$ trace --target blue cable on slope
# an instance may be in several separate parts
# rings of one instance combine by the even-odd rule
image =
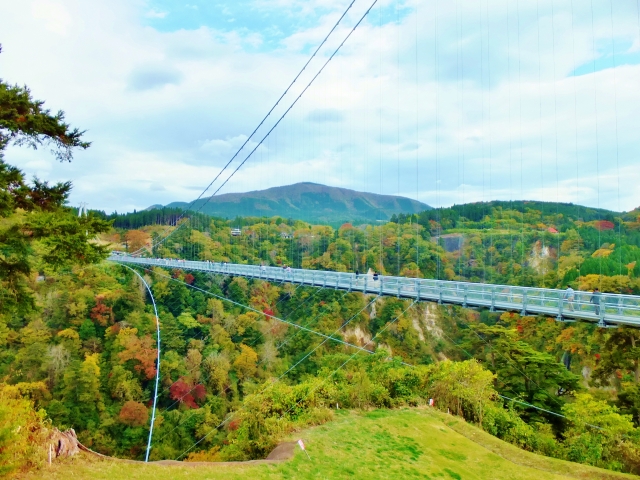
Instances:
[[[159,317],[154,297],[148,284],[144,278],[134,269],[126,265],[120,264],[136,274],[144,284],[150,296],[155,313],[157,338],[157,363],[155,383],[154,402],[153,400],[152,415],[150,425],[150,429],[145,457],[145,462],[149,462],[149,457],[151,446],[153,430],[153,426],[154,424],[158,394],[160,371],[160,332]]]

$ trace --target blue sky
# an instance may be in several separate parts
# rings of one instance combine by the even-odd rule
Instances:
[[[220,192],[256,190],[305,180],[385,194],[401,194],[435,206],[491,199],[548,199],[626,210],[640,206],[640,152],[636,128],[640,97],[640,23],[635,0],[579,2],[568,0],[450,0],[382,0],[269,138]],[[64,109],[71,124],[85,130],[92,147],[69,164],[58,164],[48,151],[11,147],[6,160],[43,179],[74,181],[71,203],[88,202],[90,208],[125,211],[196,198],[243,143],[346,8],[350,0],[242,0],[231,2],[148,0],[26,0],[4,4],[0,21],[0,78],[26,85],[53,110]],[[304,87],[368,7],[371,1],[356,0],[349,14],[247,148],[252,149]],[[250,150],[245,149],[237,158],[241,162]]]
[[[296,12],[284,12],[280,9],[274,10],[262,7],[249,0],[240,0],[233,2],[213,2],[198,0],[194,0],[190,3],[179,2],[167,0],[157,0],[149,3],[145,24],[159,31],[168,32],[179,30],[193,30],[203,27],[207,27],[225,32],[259,33],[264,40],[259,49],[268,50],[278,48],[281,41],[288,36],[296,32],[314,26],[314,19],[307,15],[301,14],[300,9]]]
[[[280,5],[276,2],[257,2],[253,0],[238,0],[234,2],[213,2],[202,0],[193,0],[188,3],[172,0],[153,0],[148,3],[145,24],[159,31],[168,32],[180,30],[194,30],[203,27],[214,29],[223,32],[239,32],[246,35],[259,34],[262,40],[260,44],[252,46],[258,51],[268,51],[282,48],[282,41],[294,34],[316,27],[320,16],[330,14],[336,11],[336,5],[345,8],[350,2],[330,2],[309,8],[302,2],[285,2]],[[396,5],[392,3],[383,7],[378,13],[382,15],[382,23],[395,22],[399,14],[401,18],[411,12],[411,8],[401,3],[396,11]],[[379,15],[370,21],[380,21]],[[307,49],[316,47],[312,44],[308,44]]]
[[[594,72],[613,68],[617,66],[632,65],[636,65],[640,64],[640,50],[634,48],[633,44],[627,37],[622,39],[606,40],[599,41],[596,46],[597,55],[592,60],[577,67],[572,73],[574,75],[586,75]]]

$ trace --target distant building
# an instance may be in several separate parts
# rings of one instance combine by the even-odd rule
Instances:
[[[233,228],[232,230],[231,228],[231,235],[234,236],[241,236],[242,234],[242,233],[241,229],[237,228]]]
[[[290,233],[285,232],[281,232],[280,235],[281,238],[286,239],[292,239],[293,237],[294,236]]]
[[[549,227],[548,230],[548,232],[553,234],[557,234],[558,232],[555,228],[551,227]]]

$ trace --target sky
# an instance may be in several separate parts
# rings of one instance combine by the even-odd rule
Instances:
[[[637,0],[379,0],[312,84],[306,87],[369,8],[373,0],[189,0],[0,0],[0,79],[26,86],[53,111],[64,110],[68,123],[83,130],[92,147],[77,153],[71,163],[59,163],[47,148],[10,147],[4,160],[43,180],[73,182],[70,204],[87,203],[90,209],[124,212],[157,204],[194,200],[220,174],[205,195],[256,190],[305,181],[378,193],[407,196],[436,207],[476,201],[526,199],[570,202],[620,211],[640,207],[640,137],[637,130],[640,105],[640,19]],[[227,169],[221,171],[263,119],[352,1],[347,14],[277,107]],[[286,116],[270,134],[266,134],[288,109]],[[222,184],[244,159],[242,167]]]

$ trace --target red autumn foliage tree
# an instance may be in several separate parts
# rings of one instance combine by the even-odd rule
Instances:
[[[91,319],[96,323],[101,326],[106,326],[112,322],[113,318],[112,308],[107,306],[102,302],[104,302],[104,298],[101,294],[96,297],[96,306],[91,309],[90,315]]]
[[[127,401],[123,406],[119,414],[119,420],[123,423],[129,426],[136,427],[142,426],[146,424],[148,420],[148,410],[143,404],[135,401]]]
[[[595,228],[601,231],[608,230],[613,230],[615,227],[614,223],[604,220],[600,220],[602,221],[598,221],[594,222],[594,224]]]
[[[195,400],[203,400],[206,395],[206,389],[201,383],[194,386],[188,380],[182,377],[170,386],[170,397],[190,409],[194,409],[199,408]]]
[[[190,285],[194,283],[195,278],[192,274],[188,273],[184,276],[184,282]]]

